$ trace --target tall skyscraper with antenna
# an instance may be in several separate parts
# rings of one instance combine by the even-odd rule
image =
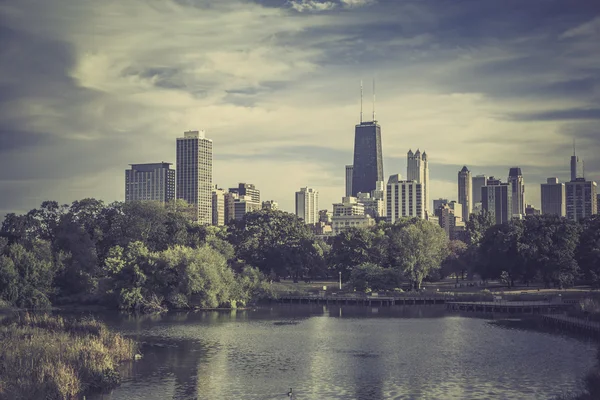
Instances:
[[[583,178],[583,168],[582,163],[578,156],[576,154],[576,150],[575,139],[573,139],[573,154],[571,157],[570,167],[571,177],[571,181],[575,181],[578,178]]]
[[[372,121],[363,122],[363,86],[361,80],[360,105],[360,122],[355,127],[354,156],[352,175],[352,196],[357,196],[357,193],[370,193],[377,188],[377,181],[383,181],[383,164],[381,134],[381,128],[375,117],[375,82],[373,79],[373,106]]]

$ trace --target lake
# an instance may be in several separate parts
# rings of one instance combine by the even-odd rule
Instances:
[[[123,384],[110,393],[88,397],[93,400],[216,399],[285,399],[290,388],[298,399],[548,399],[564,391],[579,388],[581,379],[594,364],[596,344],[579,338],[533,329],[521,329],[519,321],[506,323],[489,318],[467,317],[447,313],[442,306],[406,306],[380,307],[301,305],[283,305],[242,311],[168,313],[160,316],[101,313],[96,315],[110,326],[142,343],[143,359],[125,367]]]

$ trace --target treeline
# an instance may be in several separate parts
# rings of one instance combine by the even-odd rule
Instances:
[[[148,202],[106,204],[96,199],[83,199],[68,206],[49,201],[23,215],[7,214],[0,230],[0,300],[19,307],[41,307],[62,303],[102,304],[130,310],[193,307],[233,307],[261,297],[272,296],[269,282],[286,276],[294,279],[337,278],[340,272],[343,280],[351,289],[370,290],[419,289],[425,280],[437,280],[453,274],[457,279],[476,274],[483,279],[502,279],[509,287],[517,283],[544,282],[546,286],[566,287],[582,281],[600,285],[600,216],[575,223],[553,216],[535,216],[496,226],[488,214],[473,215],[467,224],[465,242],[448,240],[443,230],[436,224],[416,218],[401,220],[394,224],[381,223],[365,229],[352,228],[326,242],[316,237],[310,228],[294,215],[281,211],[255,211],[225,227],[202,226],[189,221],[190,206],[180,201],[164,205]]]

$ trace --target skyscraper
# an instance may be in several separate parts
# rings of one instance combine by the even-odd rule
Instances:
[[[160,162],[162,163],[136,164],[131,164],[131,169],[125,171],[125,202],[136,201],[158,201],[164,203],[175,199],[175,170],[170,169],[171,163]]]
[[[462,217],[467,221],[472,211],[472,185],[471,174],[467,167],[463,165],[463,167],[458,173],[458,203],[462,205]]]
[[[355,136],[354,157],[352,177],[352,196],[356,196],[358,192],[369,193],[376,188],[376,182],[383,180],[383,163],[381,137],[381,128],[377,121],[363,122],[355,126]]]
[[[295,195],[295,207],[296,215],[304,220],[305,224],[313,224],[317,223],[319,219],[318,208],[318,192],[311,188],[305,187],[300,189]]]
[[[225,191],[215,186],[212,192],[212,225],[219,226],[223,226],[225,223]]]
[[[582,162],[576,154],[575,143],[575,141],[573,141],[573,154],[571,157],[570,165],[571,181],[575,181],[578,178],[583,178],[583,169]]]
[[[521,171],[520,167],[514,167],[509,170],[508,182],[511,187],[512,205],[512,214],[525,216],[525,199],[524,195],[525,189],[523,177]]]
[[[412,180],[422,185],[423,205],[425,213],[429,210],[429,176],[428,161],[426,152],[421,153],[419,149],[413,154],[411,149],[407,154],[407,180]]]
[[[260,191],[256,188],[254,184],[243,183],[239,183],[237,188],[230,188],[229,191],[231,193],[235,193],[240,196],[250,196],[252,202],[256,203],[260,206]]]
[[[348,197],[352,196],[352,190],[353,170],[353,165],[346,165],[345,170],[345,196]]]
[[[547,178],[547,183],[541,185],[541,208],[542,214],[547,215],[551,214],[563,217],[566,216],[566,195],[564,183],[559,183],[558,178],[552,177],[554,178]]]
[[[586,181],[585,178],[578,178],[574,181],[565,183],[566,199],[566,213],[568,220],[577,221],[595,214],[597,214],[597,186],[596,182],[590,181]]]
[[[473,177],[472,178],[472,200],[473,206],[477,203],[481,203],[482,199],[481,190],[482,187],[486,185],[487,180],[487,176],[485,175],[478,175]]]
[[[396,220],[403,217],[412,217],[425,218],[425,213],[423,201],[423,185],[413,180],[402,181],[400,174],[390,176],[388,180],[386,194],[387,198],[386,205],[386,218],[389,223],[395,223]]]
[[[508,183],[502,183],[498,180],[494,180],[492,176],[488,181],[487,185],[482,187],[482,206],[483,210],[488,211],[491,215],[496,224],[499,224],[507,222],[512,219],[512,189]]]
[[[212,223],[212,157],[213,145],[212,140],[206,139],[204,131],[186,131],[183,138],[177,138],[176,165],[177,186],[176,191],[178,199],[183,199],[193,206],[194,210],[194,220],[201,224],[208,225]]]

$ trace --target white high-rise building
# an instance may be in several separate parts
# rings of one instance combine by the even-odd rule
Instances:
[[[305,224],[316,224],[319,220],[318,196],[318,192],[311,188],[305,187],[300,189],[295,195],[295,203],[296,215],[304,220]]]
[[[413,154],[411,149],[407,154],[407,181],[414,181],[417,183],[422,185],[422,191],[424,212],[429,211],[429,178],[428,159],[425,151],[421,154],[420,150],[418,150]]]
[[[186,131],[183,138],[177,138],[176,161],[176,175],[177,179],[176,194],[177,199],[182,199],[186,201],[194,207],[194,220],[201,224],[208,225],[212,223],[212,161],[213,145],[212,140],[206,139],[204,131]]]
[[[348,197],[352,196],[352,189],[353,169],[353,165],[346,165],[345,168],[345,196]]]
[[[541,185],[541,212],[545,215],[553,214],[562,217],[566,217],[566,198],[565,183],[560,183],[557,177],[553,177],[551,178],[547,178],[547,183]]]
[[[225,225],[225,191],[222,189],[215,186],[212,192],[212,225],[219,226]]]
[[[403,217],[412,217],[425,218],[424,202],[422,189],[423,185],[413,180],[401,180],[401,175],[397,174],[389,177],[387,185],[386,194],[387,197],[386,204],[387,209],[386,216],[388,223],[395,223],[396,220]]]
[[[462,206],[462,215],[465,220],[468,220],[470,215],[472,212],[472,183],[471,174],[467,167],[463,165],[463,167],[458,173],[458,201]]]

